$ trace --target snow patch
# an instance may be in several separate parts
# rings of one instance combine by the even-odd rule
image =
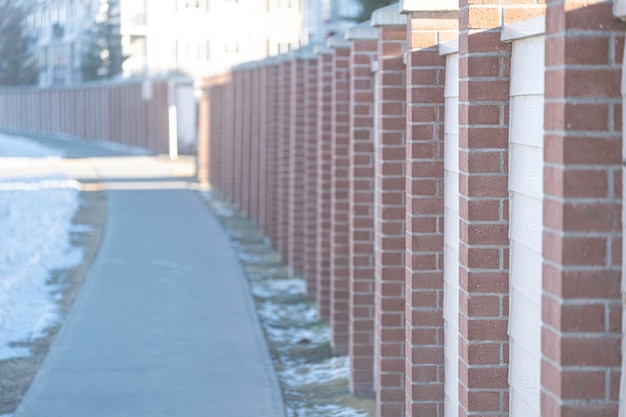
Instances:
[[[0,134],[0,157],[13,157],[34,158],[38,157],[42,158],[61,157],[65,155],[65,151],[52,148],[41,145],[37,142],[13,135]]]
[[[27,348],[18,346],[19,342],[27,342],[44,335],[47,328],[59,322],[60,314],[57,302],[60,298],[61,286],[52,282],[53,272],[74,267],[82,261],[82,250],[72,246],[70,242],[71,233],[77,230],[72,224],[72,220],[80,205],[78,182],[60,177],[46,177],[4,181],[0,181],[0,360],[26,356],[30,354]],[[0,134],[0,155],[38,157],[61,154],[57,151],[29,141]]]

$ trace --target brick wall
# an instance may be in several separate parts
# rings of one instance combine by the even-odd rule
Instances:
[[[278,93],[278,79],[279,67],[276,62],[272,62],[263,67],[267,74],[266,99],[263,104],[268,112],[267,125],[267,168],[266,217],[266,233],[275,246],[278,239],[278,215],[277,202],[278,180],[278,119],[279,115],[278,110],[280,97]]]
[[[548,5],[546,16],[545,133],[543,283],[542,381],[541,416],[617,416],[621,356],[621,239],[622,227],[620,215],[622,208],[621,179],[622,120],[620,87],[624,24],[612,17],[611,3],[551,1]]]
[[[358,395],[373,395],[374,343],[374,295],[375,255],[374,204],[375,142],[374,121],[375,109],[372,64],[377,61],[378,31],[367,21],[347,31],[346,38],[352,42],[350,52],[350,109],[349,220],[349,328],[350,382],[352,391]]]
[[[152,97],[149,101],[142,98],[142,82],[125,82],[102,84],[91,84],[62,88],[36,89],[1,89],[0,94],[0,130],[8,132],[39,135],[81,138],[118,143],[131,146],[145,148],[156,153],[167,153],[169,149],[169,132],[168,111],[170,91],[167,80],[159,79],[152,82]]]
[[[349,208],[349,119],[350,77],[349,64],[350,44],[340,37],[329,38],[328,46],[333,50],[332,72],[331,145],[331,217],[330,240],[331,247],[330,262],[330,323],[333,335],[332,340],[334,354],[344,355],[347,353],[349,340],[348,331],[348,303],[349,295],[348,291],[349,271],[349,232],[348,228]]]
[[[545,13],[541,0],[462,1],[457,12],[455,1],[405,1],[401,2],[408,21],[396,5],[376,11],[371,22],[356,26],[330,41],[327,48],[301,50],[256,64],[249,87],[242,87],[238,68],[231,79],[208,87],[211,180],[225,195],[239,199],[235,179],[249,184],[249,214],[267,233],[296,274],[302,272],[322,318],[330,320],[335,353],[350,355],[350,390],[359,395],[376,395],[377,416],[528,416],[518,408],[509,409],[511,400],[522,401],[525,396],[510,395],[509,342],[519,343],[508,319],[524,320],[508,303],[512,293],[509,266],[510,233],[509,198],[517,192],[510,183],[509,169],[519,170],[512,179],[524,178],[524,163],[509,164],[509,150],[518,145],[510,137],[511,68],[511,40],[537,35],[537,23],[510,24]],[[541,356],[531,368],[541,367],[541,416],[617,416],[621,362],[621,192],[622,102],[620,87],[625,25],[612,17],[610,2],[549,1],[545,23],[545,120],[543,166],[543,221],[537,224],[543,237],[542,270],[542,312]],[[241,165],[242,128],[237,123],[250,123],[249,147],[253,158],[247,172]],[[253,97],[247,116],[238,115],[241,95]],[[447,97],[444,93],[448,69],[457,83]],[[459,242],[458,254],[444,243]],[[512,361],[522,371],[527,359]],[[446,210],[459,212],[446,218]],[[448,61],[444,55],[455,49]]]
[[[317,132],[317,152],[318,156],[317,171],[317,210],[319,218],[317,225],[317,232],[318,236],[316,250],[317,267],[316,288],[316,298],[319,314],[322,319],[328,319],[330,315],[330,295],[331,221],[331,175],[332,155],[331,151],[332,145],[332,100],[333,58],[332,49],[318,53],[318,80],[317,84],[318,92]]]
[[[446,57],[439,54],[438,44],[457,38],[457,11],[440,11],[425,13],[419,10],[411,10],[409,17],[408,43],[411,49],[407,54],[406,195],[406,398],[406,415],[444,416],[444,333],[443,318],[444,216],[444,173],[443,169],[445,106],[444,94],[446,67]]]
[[[375,301],[374,385],[377,397],[377,412],[380,417],[404,416],[405,394],[404,386],[405,378],[405,314],[404,270],[405,244],[405,156],[406,93],[404,53],[407,33],[406,16],[398,14],[396,5],[392,5],[376,11],[372,16],[372,23],[378,30],[377,67],[375,77],[376,100],[375,125],[375,168]]]
[[[305,210],[303,255],[304,273],[307,283],[307,293],[311,299],[315,299],[317,291],[318,263],[318,245],[324,242],[319,242],[318,225],[320,220],[318,198],[318,163],[319,157],[317,140],[318,136],[317,128],[318,118],[318,57],[313,54],[306,59],[304,97],[304,138],[305,142],[304,205]]]
[[[278,74],[278,93],[279,97],[278,101],[277,138],[278,143],[277,148],[277,211],[277,234],[276,247],[285,262],[288,260],[289,237],[289,224],[290,216],[288,211],[289,203],[289,194],[291,177],[289,169],[290,153],[290,125],[291,103],[291,69],[292,63],[286,59],[279,63]]]
[[[305,148],[306,141],[304,128],[305,116],[305,73],[307,65],[306,60],[297,54],[291,62],[291,79],[289,133],[289,185],[287,214],[289,218],[287,233],[289,237],[286,262],[293,274],[301,276],[303,272],[304,238],[304,213],[305,209],[304,202]]]

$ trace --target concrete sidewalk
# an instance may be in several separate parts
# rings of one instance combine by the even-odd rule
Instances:
[[[108,191],[108,215],[102,245],[76,301],[45,361],[14,417],[166,417],[265,417],[284,416],[280,388],[240,265],[220,224],[192,191],[159,186],[159,181],[143,180],[154,187],[111,187]]]

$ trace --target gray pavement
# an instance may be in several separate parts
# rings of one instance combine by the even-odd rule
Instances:
[[[140,171],[120,188],[115,163],[109,161],[105,167],[94,167],[93,171],[104,180],[109,176],[116,178],[116,182],[107,182],[108,210],[106,227],[101,247],[77,299],[44,363],[14,417],[159,417],[263,417],[285,416],[279,385],[255,311],[244,274],[221,226],[196,195],[183,187],[165,186],[171,179],[140,178]],[[97,147],[79,149],[83,157],[90,152],[97,155]],[[131,160],[121,159],[127,173],[133,170]],[[149,178],[150,163],[139,167]]]

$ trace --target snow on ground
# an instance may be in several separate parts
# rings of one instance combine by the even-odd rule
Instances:
[[[72,219],[79,207],[78,183],[63,177],[53,177],[7,178],[0,180],[0,360],[30,355],[27,349],[13,345],[14,343],[28,341],[43,335],[46,328],[58,322],[60,317],[57,302],[60,288],[50,283],[53,271],[74,267],[82,260],[82,250],[72,247],[69,236],[73,230]],[[61,151],[43,146],[24,138],[0,134],[0,166],[7,157],[14,163],[22,158],[59,158],[63,155]]]

